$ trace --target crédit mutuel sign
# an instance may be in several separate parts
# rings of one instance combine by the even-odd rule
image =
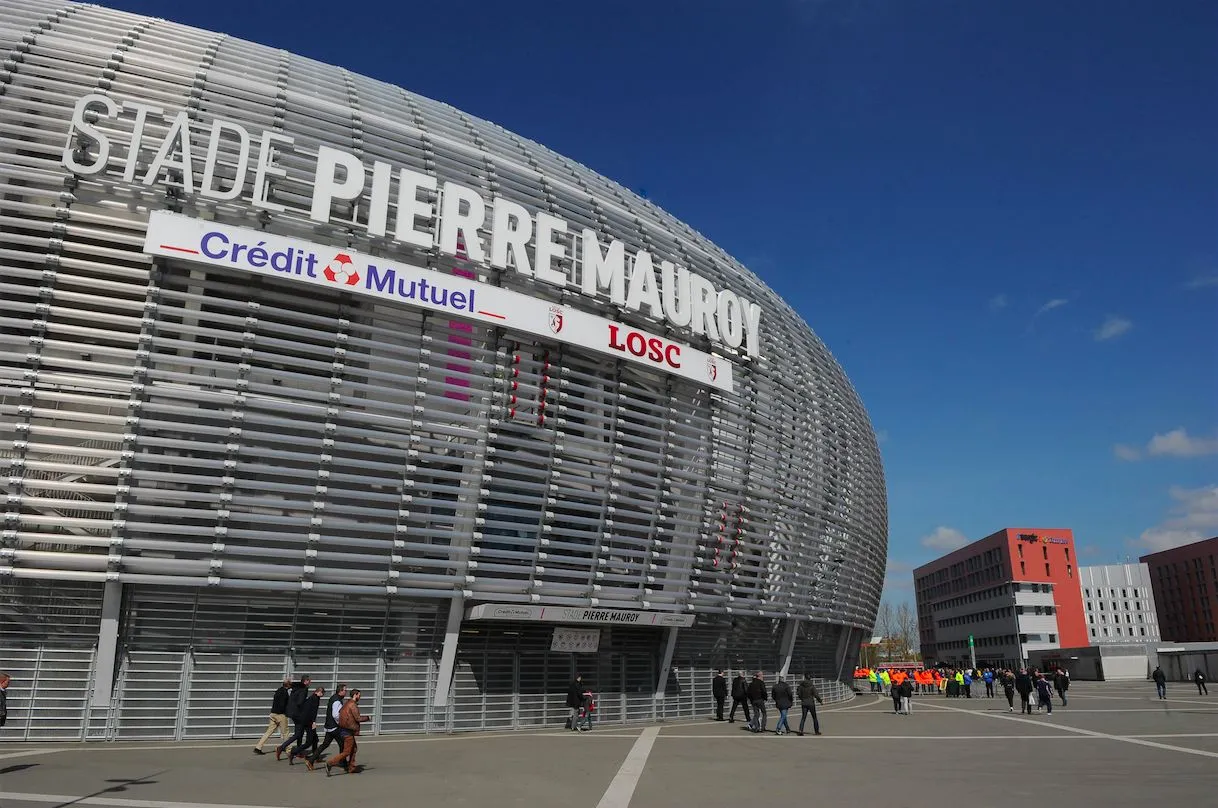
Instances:
[[[323,144],[318,147],[311,177],[290,176],[282,156],[298,153],[292,137],[273,131],[254,133],[237,123],[215,117],[207,127],[191,121],[186,110],[168,112],[147,102],[92,93],[77,100],[62,163],[75,174],[86,176],[117,168],[126,182],[151,186],[162,183],[180,186],[182,194],[219,202],[242,200],[261,210],[307,215],[311,220],[365,230],[367,235],[457,256],[460,243],[466,259],[600,298],[756,358],[760,355],[760,306],[670,261],[655,262],[647,250],[628,256],[621,241],[601,242],[596,232],[585,227],[577,238],[565,220],[495,195],[489,202],[475,189],[380,160],[366,166],[355,154]],[[145,252],[301,281],[343,286],[345,291],[374,295],[573,343],[725,390],[733,390],[731,362],[623,324],[490,285],[346,250],[163,212],[151,214]],[[271,200],[273,186],[289,180],[309,183],[307,209]],[[150,123],[167,128],[163,137],[153,138]]]

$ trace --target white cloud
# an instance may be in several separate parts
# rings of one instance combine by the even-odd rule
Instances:
[[[1042,315],[1048,312],[1066,305],[1070,302],[1069,299],[1063,298],[1056,298],[1048,301],[1035,313],[1034,318]]]
[[[1211,438],[1190,436],[1184,428],[1179,428],[1164,434],[1156,434],[1150,441],[1147,447],[1147,453],[1153,456],[1194,457],[1214,454],[1218,454],[1218,436]]]
[[[1185,284],[1185,288],[1194,290],[1209,287],[1218,286],[1218,274],[1212,274],[1210,275],[1200,276]]]
[[[1136,461],[1146,457],[1173,457],[1182,458],[1197,457],[1218,454],[1218,435],[1211,437],[1190,436],[1185,428],[1178,428],[1163,434],[1155,434],[1148,442],[1144,450],[1125,444],[1115,444],[1112,451],[1118,459],[1126,461]]]
[[[1195,489],[1172,488],[1169,493],[1174,502],[1163,522],[1143,532],[1136,543],[1152,552],[1168,549],[1218,536],[1218,484]]]
[[[921,544],[925,547],[932,549],[951,551],[964,546],[969,543],[969,539],[960,531],[951,527],[939,526],[930,534],[921,539]]]
[[[1007,295],[1003,294],[999,294],[991,298],[988,304],[991,311],[997,311],[1006,307],[1008,303]]]
[[[1114,315],[1109,315],[1103,323],[1094,333],[1094,339],[1097,341],[1104,341],[1113,339],[1129,331],[1133,325],[1130,320]]]

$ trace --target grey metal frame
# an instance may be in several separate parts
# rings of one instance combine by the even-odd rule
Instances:
[[[663,210],[567,158],[445,104],[336,68],[219,34],[93,6],[42,0],[0,0],[0,162],[0,489],[5,497],[0,549],[0,581],[121,582],[125,584],[606,606],[815,621],[869,629],[878,605],[886,561],[886,490],[876,438],[860,400],[828,350],[791,307],[730,256]],[[327,291],[306,297],[284,284],[144,256],[140,247],[148,211],[165,208],[389,255],[447,271],[468,271],[534,296],[558,299],[560,291],[532,281],[277,213],[259,219],[251,210],[126,183],[114,171],[77,179],[58,163],[75,98],[96,90],[187,109],[200,124],[216,115],[290,133],[305,147],[326,142],[514,199],[682,265],[761,304],[765,323],[762,359],[738,362],[736,396],[558,344]],[[608,304],[573,295],[564,302],[641,326],[664,328]]]

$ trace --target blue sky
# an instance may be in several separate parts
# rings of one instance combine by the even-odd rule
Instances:
[[[650,197],[734,254],[793,304],[846,367],[880,431],[890,494],[890,597],[909,598],[911,567],[1004,526],[1073,527],[1084,563],[1104,563],[1218,533],[1218,6],[1207,0],[1068,0],[1050,3],[1021,0],[822,0],[770,2],[434,3],[212,2],[191,4],[127,0],[109,4],[263,42],[397,83],[533,138]]]

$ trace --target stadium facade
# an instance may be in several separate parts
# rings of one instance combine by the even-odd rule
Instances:
[[[706,715],[713,668],[811,671],[833,696],[844,696],[859,643],[874,623],[886,561],[886,493],[877,441],[859,397],[822,343],[783,300],[719,248],[648,201],[548,149],[446,105],[340,69],[220,34],[88,5],[40,0],[0,0],[0,374],[0,462],[5,511],[0,539],[0,665],[14,676],[6,738],[200,738],[257,735],[278,679],[287,671],[363,687],[377,733],[525,727],[562,721],[564,688],[576,671],[599,693],[602,722]]]

